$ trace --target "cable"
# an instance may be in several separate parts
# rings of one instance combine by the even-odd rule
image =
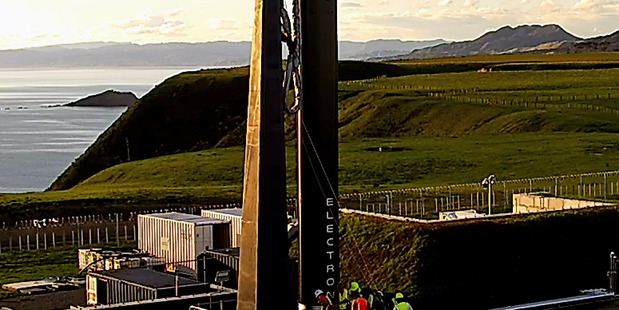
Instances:
[[[302,126],[313,150],[314,154],[317,159],[320,166],[327,182],[330,190],[337,204],[338,211],[341,207],[339,198],[334,189],[329,179],[325,168],[322,162],[309,132],[303,121]],[[358,252],[360,259],[364,266],[366,270],[368,275],[371,275],[369,266],[368,262],[364,258],[362,251],[361,253],[360,246],[354,238],[351,238],[356,251]],[[310,154],[307,154],[308,158],[310,158],[310,164],[312,167],[314,175],[320,186],[322,192],[322,187],[320,184],[320,179],[314,168],[312,163]],[[378,287],[374,278],[375,277],[369,276],[371,285],[373,285],[375,290],[378,290]],[[340,230],[340,226],[338,222],[334,222],[338,230]],[[327,210],[334,216],[333,212],[331,208]],[[307,153],[308,151],[303,142],[305,152]],[[326,198],[326,197],[323,190],[323,197]]]

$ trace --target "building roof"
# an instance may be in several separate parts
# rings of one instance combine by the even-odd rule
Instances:
[[[170,220],[187,223],[192,223],[198,225],[206,225],[223,224],[228,222],[217,219],[206,218],[195,215],[183,213],[173,212],[168,213],[157,213],[151,214],[139,215],[139,217],[147,217],[165,219]]]
[[[91,276],[123,281],[151,288],[157,289],[174,288],[176,284],[176,277],[171,274],[156,271],[151,269],[137,268],[127,268],[125,269],[102,271],[98,271],[89,273]],[[206,285],[208,284],[191,279],[180,277],[178,277],[178,286],[193,286]]]
[[[212,213],[216,213],[228,215],[238,217],[242,217],[242,209],[238,208],[228,208],[226,209],[215,209],[203,210],[203,211]]]
[[[218,249],[208,250],[204,251],[205,254],[214,253],[218,254],[222,254],[231,256],[238,257],[240,256],[240,248],[237,247],[235,248]]]

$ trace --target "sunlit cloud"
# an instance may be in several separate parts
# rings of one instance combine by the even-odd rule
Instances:
[[[182,10],[174,10],[165,15],[157,15],[151,14],[149,10],[148,10],[139,16],[131,19],[109,22],[107,26],[121,30],[131,34],[158,34],[166,36],[183,36],[183,31],[186,26],[184,22],[176,18],[182,13]]]
[[[31,46],[91,41],[114,41],[143,43],[176,41],[251,40],[253,23],[253,0],[202,1],[188,0],[177,0],[173,2],[142,0],[110,0],[86,5],[81,1],[79,6],[73,0],[21,0],[7,2],[0,11],[0,48]],[[619,0],[511,0],[342,0],[338,4],[339,39],[364,41],[381,38],[395,38],[413,40],[444,38],[450,40],[465,40],[475,38],[490,30],[494,30],[506,25],[515,26],[525,24],[558,24],[577,36],[588,37],[611,33],[619,28]],[[290,0],[284,0],[290,8]]]
[[[361,4],[357,2],[345,2],[341,4],[340,3],[340,8],[345,8],[343,9],[350,8],[361,8],[365,7]]]

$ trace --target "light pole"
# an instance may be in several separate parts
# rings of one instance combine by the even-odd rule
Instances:
[[[491,215],[492,202],[492,195],[493,191],[492,190],[493,186],[496,182],[496,176],[493,174],[482,180],[482,185],[483,187],[488,189],[488,215]]]

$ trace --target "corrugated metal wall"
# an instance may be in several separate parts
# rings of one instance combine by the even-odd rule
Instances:
[[[242,217],[223,213],[219,212],[215,209],[216,210],[201,210],[201,217],[212,218],[226,221],[230,221],[230,239],[231,247],[240,247],[240,241],[242,221]]]
[[[194,223],[179,222],[179,221],[162,218],[153,217],[145,215],[139,215],[138,220],[138,249],[164,259],[166,263],[172,263],[196,270],[196,261],[197,255],[196,250],[197,246],[196,233],[196,227]],[[199,238],[202,238],[202,233]]]
[[[157,293],[156,289],[148,288],[140,286],[134,285],[124,282],[118,280],[108,279],[108,304],[124,303],[129,302],[147,300],[153,300],[157,298]]]
[[[124,282],[121,280],[93,275],[87,275],[86,287],[87,295],[87,301],[89,305],[95,305],[112,304],[128,302],[148,300],[153,300],[157,298],[157,293],[156,289],[136,285]],[[104,296],[98,296],[98,293],[102,293],[105,292]],[[97,287],[97,285],[101,285],[105,287]],[[102,281],[98,281],[99,278]]]
[[[197,255],[208,249],[230,248],[229,223],[196,224],[194,223],[148,215],[138,215],[138,249],[142,251],[164,259],[166,263],[183,266],[195,271],[197,270]]]

